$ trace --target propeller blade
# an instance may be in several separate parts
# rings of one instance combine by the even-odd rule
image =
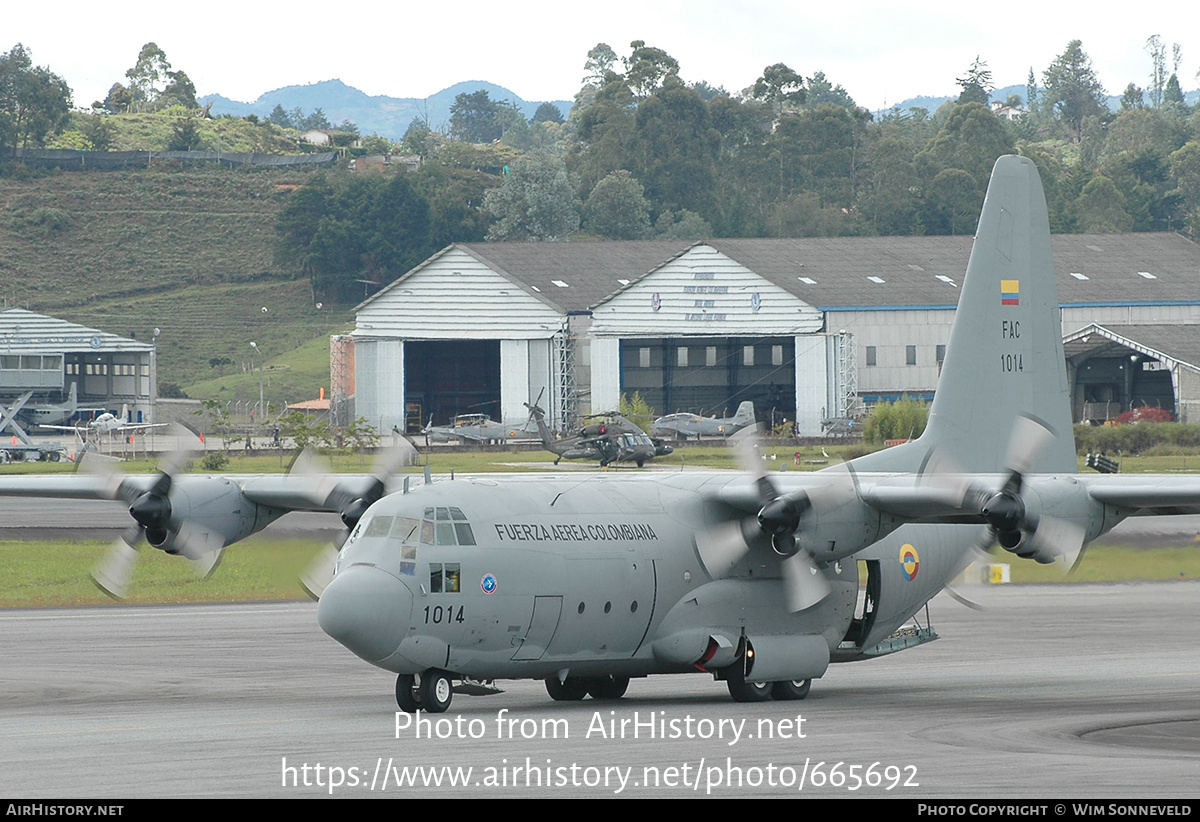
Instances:
[[[1033,559],[1043,564],[1051,564],[1059,557],[1063,558],[1066,568],[1072,572],[1077,566],[1080,559],[1086,534],[1085,529],[1072,521],[1049,517],[1043,517],[1036,530],[1027,538],[1034,550]]]
[[[308,595],[314,600],[318,600],[325,589],[333,578],[339,551],[336,545],[331,543],[321,550],[309,566],[300,577],[300,584]]]
[[[698,534],[696,538],[697,549],[704,567],[713,578],[721,578],[748,553],[750,549],[744,534],[741,520],[733,520],[720,523]]]
[[[210,570],[216,567],[219,560],[219,555],[224,547],[224,541],[214,533],[196,522],[191,520],[184,520],[176,532],[173,543],[178,554],[194,562],[200,563]],[[210,555],[216,555],[216,558],[210,559]]]
[[[92,577],[96,585],[106,594],[116,600],[121,600],[125,598],[132,579],[139,553],[135,545],[141,538],[141,528],[134,528],[124,534],[115,541],[109,551],[93,571]]]
[[[1055,433],[1039,420],[1026,416],[1020,416],[1015,419],[1010,437],[1005,465],[1015,474],[1022,475],[1029,473],[1033,461],[1055,437]]]
[[[819,571],[808,554],[802,551],[782,561],[783,578],[788,608],[790,612],[802,611],[818,603],[831,593],[831,587],[827,579]]]

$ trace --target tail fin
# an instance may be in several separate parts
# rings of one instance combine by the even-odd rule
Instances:
[[[1004,469],[1010,436],[1018,416],[1033,417],[1046,425],[1056,436],[1037,456],[1031,468],[1036,472],[1074,472],[1076,465],[1058,297],[1055,281],[1045,198],[1036,167],[1028,158],[1010,155],[999,158],[993,169],[926,430],[918,441],[869,456],[855,466],[867,470],[916,470],[934,449],[964,471],[986,472]]]
[[[742,422],[749,423],[753,422],[755,418],[754,406],[752,401],[744,401],[739,405],[733,418],[734,421],[740,423]]]

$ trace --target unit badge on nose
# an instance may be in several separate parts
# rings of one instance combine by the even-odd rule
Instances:
[[[494,593],[497,587],[497,580],[494,574],[488,573],[481,578],[481,590],[486,594],[490,594]]]

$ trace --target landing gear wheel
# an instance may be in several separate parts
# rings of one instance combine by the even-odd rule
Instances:
[[[419,690],[421,707],[428,713],[440,713],[446,711],[451,703],[453,692],[452,682],[448,673],[437,669],[430,669],[421,674],[421,681]]]
[[[613,700],[621,698],[625,693],[630,681],[628,677],[604,676],[586,680],[587,691],[594,699],[605,700]]]
[[[747,703],[766,701],[772,697],[772,683],[767,682],[761,683],[749,682],[745,680],[741,661],[735,664],[726,681],[729,692],[734,701]]]
[[[635,462],[638,468],[643,468],[645,463],[645,459],[639,459]]]
[[[564,681],[560,681],[555,675],[544,680],[549,697],[556,701],[579,701],[588,693],[588,681],[578,677],[567,677]]]
[[[398,707],[403,711],[409,713],[415,713],[421,706],[419,696],[414,685],[415,679],[413,675],[401,674],[397,678],[395,693]]]
[[[772,683],[771,692],[771,697],[776,700],[801,700],[806,698],[809,693],[811,686],[811,680],[793,680],[791,681],[781,681]]]

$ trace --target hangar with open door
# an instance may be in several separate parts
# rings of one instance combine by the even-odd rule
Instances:
[[[664,414],[685,411],[710,416],[731,416],[742,401],[753,401],[759,421],[769,424],[795,419],[795,337],[671,337],[620,340],[622,389],[627,394],[638,393],[651,407]]]
[[[501,361],[499,340],[444,340],[440,341],[408,341],[404,347],[405,399],[409,413],[410,428],[413,418],[426,424],[431,420],[441,424],[459,414],[483,413],[497,420],[501,419]]]

